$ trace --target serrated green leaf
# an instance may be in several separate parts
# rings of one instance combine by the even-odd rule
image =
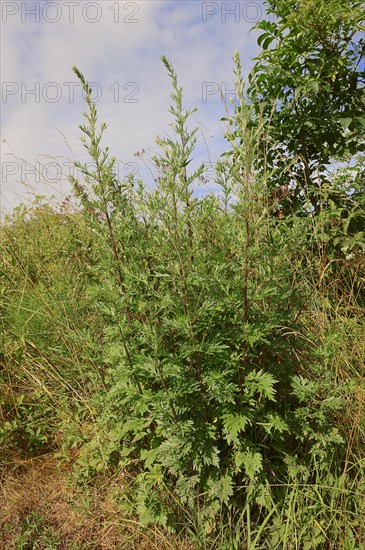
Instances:
[[[238,443],[239,440],[238,435],[239,433],[244,431],[251,422],[250,413],[242,413],[238,414],[225,414],[223,417],[223,430],[227,443]]]

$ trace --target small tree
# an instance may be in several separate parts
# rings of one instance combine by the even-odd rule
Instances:
[[[263,158],[270,177],[271,187],[292,184],[291,207],[303,207],[303,203],[308,200],[314,209],[318,210],[318,197],[317,190],[326,177],[328,165],[335,160],[344,160],[365,149],[364,54],[364,39],[360,32],[364,30],[364,10],[362,2],[350,0],[268,0],[268,13],[274,15],[275,21],[262,21],[255,26],[263,31],[257,42],[263,48],[250,75],[248,94],[255,107],[257,117],[264,116],[267,126],[267,136],[263,143],[261,162]]]

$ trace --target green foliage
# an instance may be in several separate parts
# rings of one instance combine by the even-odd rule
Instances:
[[[53,531],[51,527],[44,525],[43,517],[35,513],[29,513],[21,524],[21,534],[16,537],[15,544],[16,550],[26,550],[30,548],[33,550],[56,550],[59,548],[60,538],[57,532]]]
[[[310,2],[269,2],[279,22],[259,24],[265,32],[259,40],[264,50],[249,83],[252,91],[257,86],[261,94],[255,101],[247,100],[239,55],[234,53],[236,96],[232,114],[226,116],[228,150],[217,167],[218,194],[197,192],[204,166],[193,167],[197,128],[189,129],[195,110],[184,109],[182,89],[169,59],[162,59],[172,86],[170,111],[172,135],[157,138],[158,151],[152,158],[153,189],[133,177],[121,184],[115,173],[115,160],[101,144],[106,125],[99,124],[88,81],[74,68],[85,92],[87,109],[81,129],[83,142],[92,162],[77,165],[81,177],[71,179],[81,212],[66,214],[38,204],[28,210],[21,208],[1,227],[4,268],[1,273],[2,383],[0,439],[9,454],[17,451],[32,456],[56,450],[61,460],[73,459],[74,476],[79,483],[91,483],[101,472],[112,475],[122,469],[127,481],[119,497],[121,510],[147,525],[186,535],[198,548],[360,548],[363,541],[365,420],[364,415],[364,223],[363,158],[361,154],[310,188],[311,213],[303,189],[303,139],[310,168],[324,166],[333,155],[344,156],[343,139],[358,146],[360,134],[356,112],[360,96],[349,92],[355,78],[348,67],[356,52],[348,50],[351,39],[340,42],[353,23],[341,7],[341,23],[327,18],[327,6]],[[320,104],[330,119],[317,137],[304,122],[290,133],[296,104],[300,106],[300,117],[310,122]],[[284,208],[287,196],[274,196],[273,185],[283,187],[289,172],[294,179],[294,209]],[[352,123],[339,123],[337,102],[344,82]],[[338,139],[326,154],[322,144],[340,128]],[[315,49],[323,66],[317,79],[311,57]],[[327,113],[329,97],[334,98],[331,113]],[[309,36],[302,34],[306,24],[312,30]],[[360,10],[351,2],[352,14]],[[341,45],[341,56],[332,54]]]
[[[327,459],[335,452],[345,455],[346,443],[336,424],[348,391],[346,385],[337,390],[334,373],[323,369],[321,353],[301,313],[309,306],[313,271],[307,257],[308,235],[313,223],[299,216],[278,224],[272,216],[274,207],[268,200],[268,182],[254,166],[265,129],[251,126],[255,107],[245,102],[239,57],[235,54],[237,102],[227,135],[232,150],[225,163],[230,185],[224,190],[230,207],[223,207],[220,199],[212,195],[199,198],[192,194],[204,167],[188,171],[194,150],[196,129],[190,131],[186,125],[194,111],[184,110],[181,87],[167,58],[163,59],[173,86],[171,111],[175,138],[157,138],[161,152],[153,157],[157,186],[148,194],[139,182],[130,181],[118,194],[118,205],[113,202],[115,187],[114,165],[100,145],[103,126],[98,134],[96,111],[90,99],[88,85],[78,71],[88,101],[87,125],[80,128],[87,137],[84,142],[97,168],[93,172],[80,165],[89,186],[73,181],[100,249],[97,272],[98,283],[91,292],[105,319],[103,362],[108,366],[105,388],[95,402],[97,423],[82,448],[75,469],[84,480],[107,468],[123,467],[134,473],[129,495],[142,522],[170,528],[182,515],[193,514],[199,501],[199,518],[206,533],[216,531],[219,514],[228,513],[232,506],[240,506],[242,484],[250,489],[242,503],[268,507],[277,492],[270,488],[288,475],[288,457],[296,456],[308,469],[313,460],[322,461],[325,468],[331,467]]]
[[[1,297],[1,335],[2,345],[0,379],[2,389],[0,401],[2,422],[0,429],[1,443],[13,450],[19,448],[24,455],[41,453],[54,448],[59,437],[59,424],[64,421],[71,427],[75,402],[90,414],[89,394],[98,390],[101,382],[100,375],[92,360],[98,351],[99,316],[86,295],[87,263],[93,261],[90,257],[90,235],[81,216],[53,211],[49,206],[36,203],[31,209],[21,207],[7,220],[2,228],[1,250],[3,262],[0,274],[3,291]]]

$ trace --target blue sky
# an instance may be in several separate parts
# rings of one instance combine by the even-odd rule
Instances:
[[[163,53],[170,59],[183,86],[186,106],[199,108],[191,123],[200,127],[195,163],[214,161],[224,149],[223,124],[219,122],[225,111],[218,89],[223,87],[228,99],[233,86],[233,50],[239,50],[245,74],[253,66],[252,58],[258,53],[257,31],[249,32],[252,26],[266,15],[263,0],[249,1],[206,2],[195,0],[139,0],[133,1],[43,0],[37,1],[1,0],[1,39],[2,121],[1,136],[2,184],[1,188],[2,212],[8,212],[17,204],[37,194],[54,195],[58,199],[71,191],[67,179],[72,160],[85,160],[78,125],[83,122],[81,114],[84,108],[81,90],[71,69],[75,64],[94,85],[99,97],[97,104],[100,119],[108,124],[104,142],[117,158],[122,175],[138,169],[149,185],[148,179],[134,154],[144,148],[148,155],[159,150],[154,143],[155,137],[170,133],[168,112],[170,84],[160,57]]]

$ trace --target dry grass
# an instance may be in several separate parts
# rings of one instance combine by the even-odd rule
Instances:
[[[69,483],[68,468],[59,468],[54,459],[43,458],[14,463],[3,472],[1,479],[0,508],[0,530],[1,550],[55,549],[66,550],[103,550],[116,549],[131,550],[136,549],[181,550],[191,548],[187,542],[181,544],[171,536],[157,529],[143,529],[138,522],[124,517],[112,496],[123,488],[123,477],[99,480],[94,487],[85,492],[85,488],[77,488]]]

